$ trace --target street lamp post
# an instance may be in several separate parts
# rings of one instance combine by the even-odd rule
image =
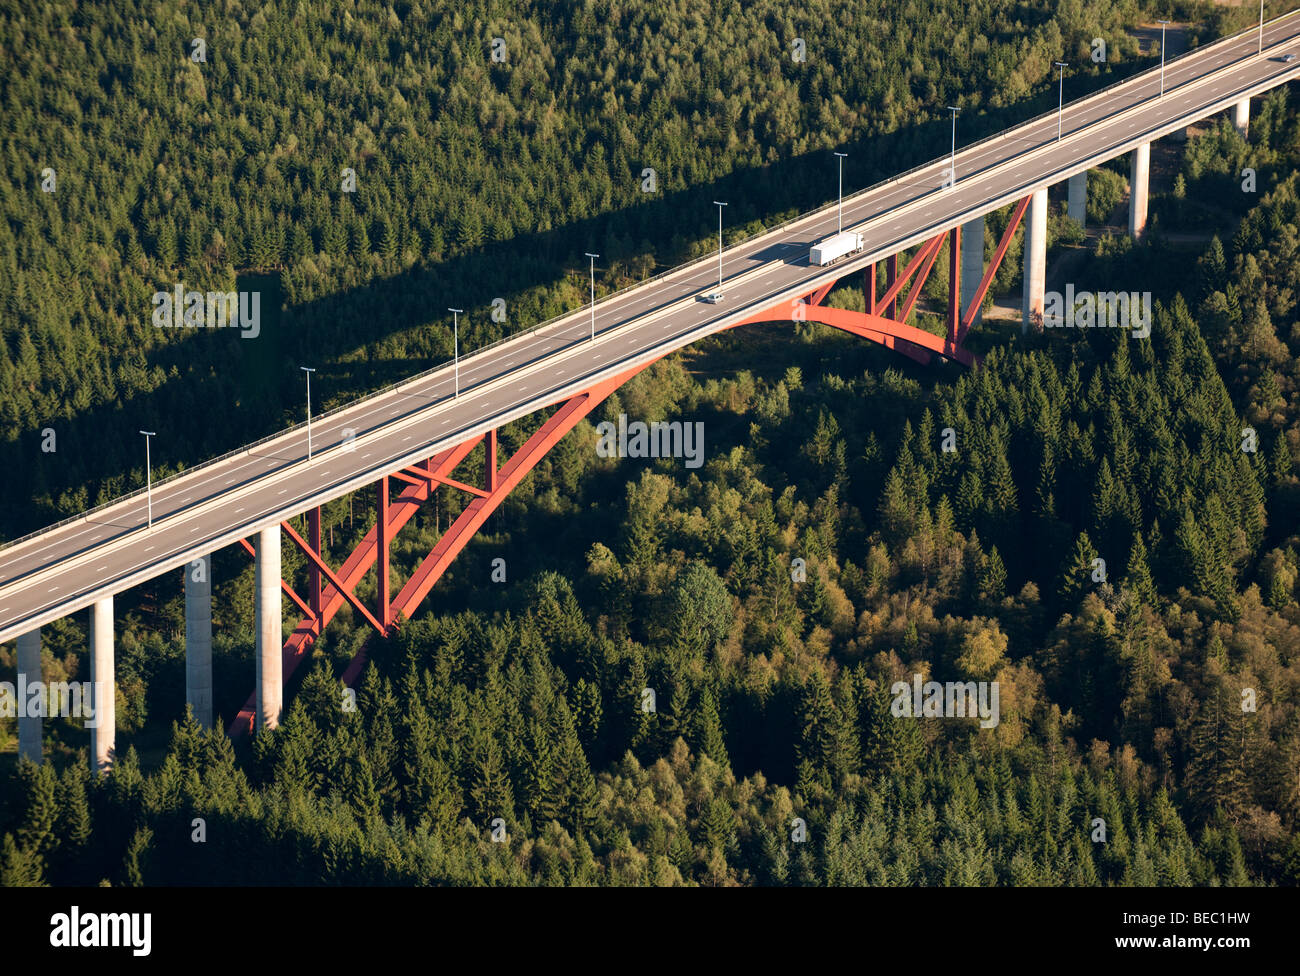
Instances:
[[[1160,97],[1163,97],[1164,90],[1165,68],[1165,45],[1166,27],[1172,21],[1166,20],[1161,20],[1157,22],[1160,23],[1162,28],[1161,47],[1161,63],[1160,86]]]
[[[139,433],[145,436],[146,440],[146,468],[147,490],[147,523],[148,529],[152,527],[151,481],[151,470],[150,437],[156,436],[156,432],[140,430]]]
[[[459,389],[458,339],[458,314],[463,313],[462,309],[448,307],[448,310],[453,312],[454,320],[453,324],[454,330],[454,397],[458,397]]]
[[[1258,52],[1262,56],[1263,46],[1264,9],[1264,0],[1260,0],[1260,15],[1258,41]]]
[[[311,411],[310,388],[310,377],[311,373],[316,372],[314,368],[300,366],[300,370],[304,371],[306,375],[306,395],[307,399],[306,403],[307,413],[307,460],[310,461],[312,457]]]
[[[1063,78],[1064,68],[1069,64],[1065,62],[1057,61],[1053,64],[1060,69],[1060,83],[1058,101],[1058,143],[1061,139],[1062,135],[1063,99]]]
[[[950,188],[955,188],[957,177],[955,165],[955,136],[956,118],[961,108],[953,106],[946,106],[952,113],[952,145],[950,159]]]
[[[594,260],[601,255],[589,252],[583,252],[590,258],[591,318],[591,338],[594,343],[595,337],[594,304]]]
[[[839,159],[839,172],[838,195],[839,201],[837,223],[837,232],[842,232],[842,161],[848,154],[835,151],[834,155]]]
[[[718,288],[721,292],[723,277],[723,260],[722,256],[723,248],[722,223],[722,208],[728,205],[727,203],[718,201],[712,201],[719,207],[719,271]]]

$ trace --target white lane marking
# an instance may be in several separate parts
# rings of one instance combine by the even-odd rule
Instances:
[[[276,494],[281,495],[286,494],[288,490],[286,487],[286,489],[282,489]]]
[[[191,530],[191,534],[193,534],[199,531],[203,527],[201,526],[197,526],[192,529]]]
[[[234,484],[237,479],[233,478],[228,480],[224,483],[227,485]]]
[[[46,591],[50,593],[57,591],[60,588],[57,586],[53,587]]]
[[[409,435],[403,438],[403,442],[405,442],[411,440],[411,435]]]
[[[152,552],[155,547],[151,546],[146,548],[142,551],[146,552]]]
[[[234,509],[234,514],[238,514],[244,511],[246,509],[243,507],[241,507],[235,510]]]
[[[106,566],[102,566],[98,568],[97,567],[96,573],[102,573],[106,570]]]

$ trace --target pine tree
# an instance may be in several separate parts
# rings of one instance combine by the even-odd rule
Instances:
[[[986,558],[979,580],[979,595],[982,602],[988,606],[995,606],[1001,601],[1005,594],[1006,582],[1006,572],[1000,555],[995,545]]]
[[[1287,441],[1285,432],[1280,432],[1274,443],[1269,462],[1269,471],[1274,485],[1281,485],[1289,479],[1294,466],[1294,462]]]
[[[722,724],[720,720],[714,695],[707,687],[702,694],[697,723],[696,747],[698,752],[706,755],[721,767],[729,768],[730,762],[724,739]]]
[[[1141,532],[1136,532],[1133,538],[1123,584],[1128,589],[1134,593],[1142,602],[1150,604],[1156,601],[1156,590],[1149,565],[1147,552]]]
[[[1093,586],[1094,560],[1098,557],[1086,532],[1081,532],[1077,538],[1062,574],[1058,592],[1064,606],[1073,609],[1086,591]]]
[[[0,887],[38,887],[44,885],[44,867],[42,859],[37,853],[24,850],[17,845],[12,834],[6,833],[0,843]]]

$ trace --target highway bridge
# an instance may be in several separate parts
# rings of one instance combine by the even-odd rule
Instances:
[[[1201,48],[1037,118],[842,200],[842,227],[864,235],[863,250],[824,269],[808,263],[809,245],[835,231],[841,218],[835,203],[726,249],[722,254],[722,302],[700,300],[719,286],[717,255],[661,275],[311,421],[160,482],[116,502],[41,530],[0,550],[0,640],[18,639],[18,666],[28,682],[39,680],[40,626],[89,606],[91,669],[101,721],[92,734],[91,763],[104,771],[113,757],[113,595],[185,565],[187,629],[187,697],[205,726],[212,723],[210,553],[239,544],[256,557],[256,689],[231,731],[277,725],[285,679],[337,611],[347,603],[378,632],[387,633],[414,609],[495,507],[562,436],[632,374],[699,338],[742,323],[786,320],[821,321],[887,345],[925,363],[936,356],[974,365],[961,340],[978,320],[979,304],[1016,228],[1025,217],[1025,323],[1041,321],[1046,260],[1047,187],[1069,180],[1069,213],[1082,221],[1088,169],[1131,152],[1130,232],[1140,236],[1145,227],[1150,142],[1227,108],[1244,131],[1252,98],[1299,76],[1300,28],[1300,11]],[[411,578],[393,596],[389,586],[388,547],[395,532],[441,487],[468,492],[472,501]],[[379,493],[378,523],[341,568],[321,559],[319,505],[369,485]],[[936,336],[905,324],[923,279],[948,241],[950,286],[946,336]],[[496,429],[510,421],[559,404],[559,408],[515,455],[498,466]],[[866,313],[828,309],[820,304],[834,282],[856,272],[864,274]],[[283,536],[304,551],[310,564],[310,593],[301,597],[280,575]],[[983,215],[1014,202],[1015,218],[992,255],[984,254]],[[481,486],[451,476],[480,443],[486,450]],[[20,719],[20,751],[40,761],[40,718]],[[352,592],[372,566],[377,567],[378,600],[367,607]],[[281,599],[287,595],[302,611],[302,623],[283,641]],[[304,539],[287,520],[306,513],[309,529]],[[922,244],[901,270],[899,254]],[[344,677],[356,678],[359,658]]]

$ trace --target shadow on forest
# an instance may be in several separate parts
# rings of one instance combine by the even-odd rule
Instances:
[[[304,389],[298,366],[314,362],[320,371],[313,378],[313,407],[350,400],[451,359],[450,330],[444,326],[445,307],[456,303],[470,310],[462,331],[464,352],[523,328],[516,320],[502,326],[482,325],[490,299],[500,295],[510,303],[530,289],[553,285],[566,274],[586,270],[584,251],[633,255],[648,247],[662,257],[661,267],[684,262],[686,245],[716,228],[716,198],[732,202],[727,217],[732,228],[783,211],[802,212],[824,203],[836,172],[828,149],[734,172],[705,185],[655,196],[613,212],[578,220],[559,229],[522,234],[428,266],[419,266],[347,291],[279,309],[279,302],[264,303],[262,336],[244,341],[230,330],[203,330],[150,352],[148,367],[168,377],[156,388],[106,409],[102,404],[86,408],[60,427],[60,451],[32,461],[31,446],[43,424],[0,446],[0,467],[28,474],[9,482],[4,528],[11,538],[139,487],[144,475],[136,429],[160,430],[154,444],[155,474],[197,464],[301,420]],[[950,123],[942,118],[848,144],[851,187],[867,186],[942,155],[950,143]],[[1011,108],[964,116],[958,142],[970,143],[1050,109],[1054,88]],[[1109,76],[1073,78],[1072,99],[1122,78],[1144,65],[1118,65]],[[53,500],[80,486],[87,495],[72,511],[58,512],[35,501],[47,492]],[[400,336],[403,347],[391,360],[383,355],[382,346]],[[432,323],[433,333],[413,337],[409,331]],[[410,355],[412,345],[429,349],[428,359]]]

